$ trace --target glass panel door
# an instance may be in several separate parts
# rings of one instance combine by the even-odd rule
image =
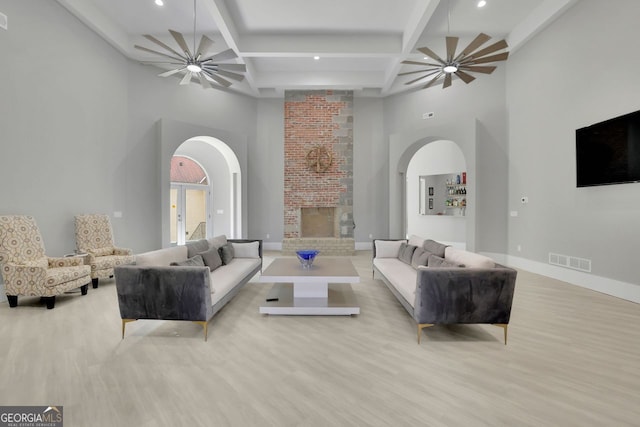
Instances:
[[[188,241],[203,239],[207,237],[206,229],[207,217],[206,201],[208,191],[203,189],[185,188],[185,232],[185,240]]]
[[[209,191],[208,186],[202,186],[190,184],[172,184],[170,191],[170,240],[172,245],[183,245],[188,241],[197,240],[207,238],[207,223],[210,217],[208,213],[209,205],[208,200]]]
[[[172,245],[177,245],[179,232],[182,228],[180,223],[182,216],[179,212],[178,208],[182,205],[178,199],[181,194],[181,190],[179,185],[172,185],[170,191],[170,241]],[[183,230],[181,234],[184,234]]]

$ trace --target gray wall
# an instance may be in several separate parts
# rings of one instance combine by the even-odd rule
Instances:
[[[249,165],[250,175],[248,181],[249,198],[251,202],[249,216],[250,235],[255,238],[259,238],[267,242],[281,244],[284,234],[284,99],[259,99],[257,103],[257,137],[249,147],[250,154]]]
[[[123,210],[129,172],[123,162],[131,148],[127,141],[128,105],[127,61],[93,32],[81,24],[55,1],[20,1],[0,0],[0,10],[9,17],[9,31],[0,30],[0,180],[0,214],[26,214],[34,216],[40,228],[48,255],[61,256],[76,248],[73,219],[75,214]],[[116,242],[131,244],[123,219],[112,219]]]
[[[637,257],[640,239],[640,183],[583,188],[576,188],[575,166],[575,129],[640,109],[640,55],[637,44],[640,37],[640,2],[633,0],[619,0],[614,3],[594,0],[582,0],[510,58],[508,62],[507,95],[509,110],[509,155],[509,209],[519,211],[519,217],[509,218],[509,254],[546,264],[549,252],[591,259],[593,274],[638,285]],[[529,204],[520,204],[520,196],[529,196]]]
[[[360,98],[354,98],[354,164],[353,168],[354,184],[354,200],[353,204],[355,228],[354,233],[355,241],[368,249],[372,246],[363,244],[371,241],[370,234],[374,238],[386,237],[388,228],[388,158],[387,139],[385,138],[383,120],[384,103],[382,99]]]
[[[116,243],[140,252],[162,246],[162,196],[168,188],[161,175],[161,153],[176,147],[189,137],[202,135],[205,130],[232,146],[246,175],[251,175],[247,168],[247,145],[256,135],[256,101],[249,97],[219,90],[204,90],[197,85],[179,86],[177,79],[156,77],[157,69],[129,61],[55,2],[39,0],[17,2],[0,0],[0,10],[10,17],[9,31],[0,32],[0,53],[4,59],[0,68],[0,122],[1,135],[0,178],[0,214],[33,214],[39,225],[49,255],[61,255],[73,251],[75,244],[73,216],[79,213],[99,212],[110,214],[122,212],[122,218],[112,218]],[[163,145],[159,124],[161,120],[169,124]],[[243,191],[245,209],[249,209],[245,180]],[[82,71],[73,71],[70,64],[83,64]],[[243,227],[247,235],[247,216]]]
[[[507,202],[505,196],[507,190],[508,168],[505,95],[505,63],[498,63],[498,68],[492,75],[480,75],[468,85],[456,80],[451,87],[444,89],[440,85],[427,89],[389,97],[384,100],[385,135],[390,139],[390,153],[394,155],[409,149],[418,149],[412,144],[424,139],[445,139],[455,141],[463,150],[467,161],[470,186],[467,226],[467,248],[478,251],[504,253],[507,245]],[[402,218],[391,217],[389,227],[389,233],[393,238],[402,235]],[[389,204],[392,210],[400,201],[399,188],[390,188]],[[423,120],[422,115],[427,112],[435,112],[434,118]],[[397,187],[398,177],[390,176],[391,187]],[[389,164],[390,170],[397,174],[397,164]]]

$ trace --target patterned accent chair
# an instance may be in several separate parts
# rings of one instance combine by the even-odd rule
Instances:
[[[112,278],[114,274],[114,267],[118,265],[130,264],[134,262],[135,258],[130,249],[120,248],[114,246],[112,229],[109,217],[104,214],[75,215],[75,227],[76,243],[78,251],[88,253],[93,288],[98,288],[98,283],[100,278]]]
[[[85,265],[83,257],[73,257],[53,258],[45,256],[45,249],[39,229],[33,217],[29,216],[0,216],[0,266],[10,307],[17,307],[18,296],[40,296],[46,303],[48,309],[54,308],[55,302],[55,296],[76,288],[80,287],[82,295],[86,295],[90,278],[90,267]]]

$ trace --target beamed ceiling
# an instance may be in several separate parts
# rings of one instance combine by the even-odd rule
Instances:
[[[417,85],[404,85],[412,76],[397,76],[400,72],[413,70],[415,66],[400,64],[404,60],[424,60],[416,48],[426,46],[442,56],[445,51],[444,36],[460,36],[459,50],[481,32],[492,36],[490,43],[506,37],[511,55],[538,32],[574,4],[578,0],[487,0],[487,6],[479,9],[475,0],[196,0],[196,41],[203,33],[215,41],[211,54],[231,48],[239,55],[235,62],[247,65],[246,80],[232,85],[231,90],[257,97],[282,97],[284,90],[338,89],[353,90],[356,96],[384,96],[414,89]],[[154,55],[133,48],[135,44],[161,50],[142,36],[148,33],[174,48],[178,48],[167,29],[182,32],[189,45],[194,45],[194,13],[193,0],[166,0],[161,8],[151,0],[56,0],[117,49],[132,60],[147,61],[159,59]],[[443,90],[439,84],[426,90]],[[166,77],[178,81],[180,75]]]

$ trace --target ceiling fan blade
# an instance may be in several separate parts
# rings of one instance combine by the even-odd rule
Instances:
[[[462,80],[467,84],[468,84],[475,79],[475,77],[459,69],[455,74]]]
[[[211,46],[214,42],[213,40],[204,35],[202,35],[199,45],[195,54],[196,57],[201,56],[205,56],[207,52]]]
[[[245,76],[244,75],[231,72],[223,70],[219,70],[215,73],[221,76],[227,77],[237,81],[241,81],[244,80]]]
[[[406,61],[402,61],[402,64],[415,65],[424,65],[429,66],[440,67],[443,65],[441,64],[437,64],[429,63],[414,61],[404,60]]]
[[[492,38],[485,33],[481,33],[457,56],[456,61],[468,55]]]
[[[452,74],[450,73],[446,73],[443,85],[443,89],[448,87],[451,86],[452,82]]]
[[[444,73],[443,71],[440,71],[430,82],[426,84],[423,88],[424,89],[428,88],[434,84]]]
[[[150,35],[146,34],[145,33],[144,37],[160,46],[179,57],[185,59],[184,56],[166,44],[158,39]]]
[[[198,76],[200,83],[204,89],[211,89],[212,87],[208,80],[206,78],[203,73],[198,73]]]
[[[177,43],[187,56],[188,58],[192,58],[192,56],[185,40],[182,34],[178,32],[173,30],[169,30],[170,33],[173,37]]]
[[[439,62],[443,64],[446,63],[440,57],[428,48],[426,47],[422,47],[417,49],[419,51],[430,58],[434,59]]]
[[[193,73],[191,71],[187,71],[187,72],[179,84],[182,85],[190,84]]]
[[[459,70],[460,69],[467,71],[474,72],[486,74],[490,74],[498,67],[494,66],[460,66]]]
[[[232,50],[234,49],[227,49],[227,50],[211,56],[202,60],[201,62],[208,62],[223,61],[237,58],[237,54]]]
[[[456,50],[459,38],[457,37],[449,37],[449,35],[446,39],[447,61],[447,62],[451,62],[453,59],[455,55],[455,50]]]
[[[503,39],[479,51],[471,53],[469,57],[475,58],[479,58],[486,55],[508,47],[508,46],[507,42]],[[466,60],[466,58],[462,60]]]
[[[437,72],[437,71],[441,70],[441,67],[437,67],[439,68],[435,68],[423,69],[415,71],[399,73],[398,76],[402,76],[407,75],[419,73],[429,73],[433,74],[433,72]]]
[[[498,54],[494,55],[476,59],[473,58],[469,61],[465,61],[461,62],[461,64],[466,65],[472,65],[493,62],[506,60],[508,57],[508,52]]]
[[[246,72],[246,65],[244,64],[217,64],[218,69],[221,70],[229,71],[242,72]],[[204,64],[207,65],[209,64]]]
[[[204,72],[209,78],[226,87],[227,87],[231,86],[231,82],[225,79],[210,72],[205,70]]]
[[[151,53],[165,57],[181,62],[183,58],[179,58],[160,52],[141,46],[137,45],[134,45],[134,48]]]
[[[173,75],[182,71],[186,70],[186,67],[182,68],[180,68],[172,70],[162,73],[157,76],[161,77],[167,77]]]
[[[413,80],[406,83],[405,84],[405,85],[409,85],[421,80],[428,77],[433,75],[434,74],[439,72],[439,70],[435,70],[435,71],[428,72],[428,73],[418,78]]]

